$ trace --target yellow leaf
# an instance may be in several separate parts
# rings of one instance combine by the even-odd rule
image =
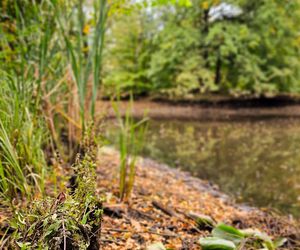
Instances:
[[[124,234],[124,238],[129,239],[132,235],[132,233],[131,232],[127,232],[125,233]]]

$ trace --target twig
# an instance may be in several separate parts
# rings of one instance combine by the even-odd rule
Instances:
[[[144,212],[137,209],[132,208],[128,208],[131,210],[128,210],[136,213],[141,217],[147,218],[149,220],[155,221],[155,218],[152,216]]]
[[[201,230],[196,226],[192,223],[190,223],[190,221],[182,219],[183,218],[179,218],[179,219],[181,222],[189,224],[193,229],[199,233],[201,233]],[[195,222],[193,218],[191,218],[191,216],[182,211],[181,211],[178,209],[176,209],[177,212],[183,215],[187,218],[194,221]]]
[[[63,234],[64,242],[64,248],[62,249],[66,250],[66,234],[65,230],[64,219],[62,221]]]
[[[121,229],[107,228],[105,228],[101,230],[111,231],[118,232],[119,232],[123,233],[122,232],[126,233],[127,232],[141,234],[152,234],[159,235],[165,237],[174,237],[181,238],[181,236],[176,234],[159,233],[158,232],[146,231],[136,231]]]
[[[166,214],[170,216],[172,216],[177,217],[176,213],[172,210],[171,209],[164,206],[160,203],[156,201],[152,201],[152,205],[156,208],[160,210]]]
[[[119,245],[119,242],[116,241],[111,239],[105,239],[101,238],[101,242],[104,243],[102,242],[114,243],[118,245]]]
[[[169,208],[164,207],[163,205],[156,201],[152,201],[152,205],[156,208],[159,209],[164,212],[164,213],[168,215],[176,218],[180,221],[184,223],[186,223],[190,225],[193,229],[200,233],[201,231],[194,225],[193,225],[187,221],[179,217],[174,210],[172,210]]]
[[[0,240],[1,246],[0,244],[0,249],[4,249],[4,247],[6,243],[6,241],[7,243],[10,238],[10,236],[9,236],[5,238],[6,232],[8,231],[6,231],[2,238]]]

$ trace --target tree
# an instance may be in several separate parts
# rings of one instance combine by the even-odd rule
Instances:
[[[153,39],[153,27],[154,23],[150,15],[148,15],[146,11],[133,7],[129,13],[122,13],[114,18],[109,30],[110,32],[107,40],[106,53],[106,63],[104,67],[104,82],[106,94],[114,93],[117,87],[124,95],[128,95],[128,91],[132,90],[137,94],[143,94],[151,91],[152,87],[149,81],[147,70],[153,49],[152,41]]]
[[[137,59],[146,58],[146,64],[142,67],[135,67],[134,75],[128,76],[124,69],[120,81],[117,71],[107,72],[109,77],[112,72],[115,85],[122,81],[122,86],[126,85],[126,91],[131,90],[140,93],[139,86],[147,85],[142,92],[152,91],[184,96],[191,94],[219,91],[217,92],[240,94],[254,94],[258,95],[283,92],[300,92],[299,76],[299,37],[297,23],[299,23],[299,5],[297,1],[290,1],[286,2],[274,0],[269,1],[235,0],[225,2],[216,0],[167,1],[163,0],[152,1],[152,7],[146,6],[139,12],[143,13],[151,12],[152,18],[147,20],[148,24],[152,22],[156,24],[144,26],[143,34],[151,32],[151,36],[147,36],[147,42]],[[138,41],[140,30],[128,28],[138,24],[128,20],[127,28],[111,34],[112,38],[116,34],[115,39],[127,41],[114,59],[115,63],[123,66],[125,54],[129,52],[133,55],[137,49],[146,43]],[[139,19],[141,23],[145,23],[145,16],[140,14]],[[122,20],[133,18],[128,16]]]

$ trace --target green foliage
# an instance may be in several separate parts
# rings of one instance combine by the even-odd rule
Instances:
[[[240,243],[245,236],[241,231],[231,226],[225,225],[227,224],[220,223],[213,229],[212,233],[213,237],[220,238],[231,241],[236,244]]]
[[[18,79],[6,77],[2,75],[0,94],[0,181],[0,195],[4,200],[9,201],[19,196],[24,197],[29,197],[35,193],[36,194],[43,192],[45,179],[46,165],[44,158],[44,154],[42,150],[43,144],[46,142],[47,134],[43,118],[39,118],[33,114],[36,110],[32,97],[32,86],[30,83],[18,82]]]
[[[120,198],[122,201],[125,197],[127,200],[130,196],[134,183],[136,171],[136,161],[138,156],[143,148],[144,136],[147,128],[146,123],[146,119],[142,119],[141,121],[135,122],[133,118],[131,113],[133,108],[131,100],[131,106],[127,110],[123,120],[119,107],[117,103],[113,103],[114,110],[118,121],[119,128],[118,141],[120,153],[120,160],[119,179],[120,185],[119,183]]]
[[[193,213],[189,213],[189,217],[193,219],[196,222],[197,226],[200,230],[203,229],[212,229],[215,225],[215,221],[209,216],[201,214]]]
[[[230,241],[227,240],[214,237],[208,237],[206,238],[201,238],[200,241],[200,245],[201,245],[203,250],[224,250],[235,250],[236,248],[234,243]]]
[[[12,246],[24,247],[21,249],[87,249],[91,243],[91,237],[94,233],[92,230],[94,224],[100,227],[102,210],[95,202],[92,198],[87,196],[85,201],[78,201],[69,196],[63,203],[56,206],[57,200],[46,199],[40,202],[36,202],[28,214],[16,214],[16,219],[11,224],[12,226],[18,228],[13,238]],[[81,209],[81,205],[85,205],[86,209],[83,213]],[[90,222],[92,218],[93,224]]]
[[[169,4],[178,4],[179,6],[183,6],[188,7],[192,5],[192,2],[189,0],[152,0],[150,1],[152,5],[153,6],[157,6]]]
[[[228,225],[220,223],[212,230],[212,237],[202,238],[200,240],[200,244],[204,250],[214,249],[218,249],[231,250],[240,249],[240,247],[259,249],[274,250],[283,245],[286,241],[286,239],[278,239],[274,241],[267,235],[263,233],[258,230],[248,229],[244,230],[240,230]]]
[[[4,58],[5,62],[0,67],[2,92],[0,108],[1,112],[1,150],[3,154],[1,161],[1,177],[0,188],[6,197],[15,197],[17,192],[30,195],[33,190],[42,190],[45,177],[45,160],[42,150],[47,127],[52,138],[47,149],[51,148],[53,154],[58,147],[63,153],[62,145],[65,141],[59,137],[69,126],[64,120],[71,121],[77,125],[77,119],[73,120],[66,114],[69,110],[65,111],[68,107],[70,100],[68,91],[73,88],[73,83],[70,72],[73,74],[79,95],[78,99],[75,93],[74,102],[78,100],[81,108],[79,112],[74,106],[73,113],[80,112],[82,120],[81,128],[85,130],[85,123],[90,117],[84,114],[89,110],[92,117],[94,119],[96,97],[100,81],[101,60],[107,11],[106,1],[95,1],[92,18],[88,20],[83,11],[83,1],[79,5],[72,1],[39,0],[23,1],[6,0],[0,2],[0,60]],[[92,85],[88,86],[88,80],[92,80]],[[95,29],[91,34],[88,29]],[[36,189],[29,189],[35,184]],[[72,65],[69,71],[69,63]]]
[[[50,0],[40,1],[36,0],[30,1],[20,1],[8,0],[0,5],[3,15],[0,16],[0,34],[3,39],[0,40],[0,59],[5,59],[6,63],[0,67],[5,71],[12,72],[28,80],[30,79],[35,85],[36,95],[36,105],[39,105],[43,95],[50,93],[57,92],[58,86],[58,81],[64,82],[60,84],[59,89],[63,94],[68,86],[65,77],[71,72],[78,91],[78,100],[80,108],[80,114],[83,130],[85,123],[85,119],[94,118],[97,94],[101,81],[100,75],[102,62],[102,54],[108,9],[107,0],[93,1],[90,6],[92,11],[91,16],[84,12],[85,2],[81,1],[77,4],[73,1],[60,1]]]
[[[56,16],[65,44],[65,49],[66,49],[71,67],[74,80],[77,86],[79,98],[81,120],[83,130],[85,126],[86,110],[86,104],[90,108],[92,117],[94,120],[95,110],[95,104],[97,96],[97,93],[100,82],[100,73],[102,62],[102,54],[104,41],[106,17],[107,17],[107,0],[102,0],[99,2],[94,1],[94,12],[93,14],[94,30],[91,36],[88,35],[88,30],[87,25],[89,25],[83,11],[83,1],[81,1],[70,9],[71,13],[70,13],[60,6],[56,4],[55,6]],[[88,98],[88,83],[92,74],[92,86],[91,99],[90,104]],[[76,17],[74,21],[70,20],[70,16],[75,15]],[[75,35],[67,35],[74,31]],[[92,46],[88,46],[90,42]]]
[[[125,92],[132,90],[137,94],[149,94],[162,93],[172,97],[187,97],[209,92],[219,92],[240,95],[248,94],[263,95],[291,92],[299,93],[300,64],[298,59],[300,50],[298,29],[300,5],[298,1],[286,2],[273,0],[269,1],[255,1],[233,0],[227,2],[241,9],[243,13],[234,18],[212,19],[209,15],[210,10],[219,6],[223,1],[192,0],[194,1],[153,1],[152,7],[147,6],[134,9],[128,14],[120,16],[112,25],[112,30],[107,39],[114,42],[109,44],[106,55],[108,59],[112,61],[106,71],[105,82],[107,86],[118,87]]]
[[[2,16],[0,18],[0,32],[1,36],[0,45],[0,58],[5,60],[5,64],[0,67],[6,71],[15,72],[21,77],[27,77],[34,73],[36,74],[32,80],[39,84],[45,76],[53,75],[56,69],[53,69],[61,58],[57,58],[58,44],[53,41],[56,35],[55,31],[56,27],[52,5],[50,0],[42,1],[19,1],[7,0],[0,8],[2,12]]]
[[[200,238],[199,242],[202,250],[227,250],[250,249],[254,249],[275,250],[285,244],[286,239],[282,238],[277,239],[273,242],[270,237],[264,233],[263,233],[258,230],[248,229],[244,230],[240,230],[228,225],[221,223],[217,224],[212,232],[212,237]],[[147,247],[147,250],[164,250],[166,249],[163,244],[159,242],[160,243],[155,243]]]
[[[101,223],[102,210],[100,201],[95,197],[95,187],[96,183],[95,174],[95,159],[97,151],[97,146],[89,138],[84,142],[86,151],[82,159],[78,158],[74,166],[77,176],[77,187],[74,193],[68,196],[64,193],[60,193],[56,199],[52,199],[48,198],[40,201],[34,202],[29,211],[23,214],[17,211],[14,219],[11,223],[11,226],[16,229],[11,241],[11,246],[14,247],[18,246],[22,249],[89,249],[89,247],[99,248],[98,236]]]
[[[106,94],[113,94],[117,88],[122,94],[128,96],[131,90],[138,94],[143,94],[153,90],[148,75],[147,69],[149,66],[151,51],[153,50],[151,42],[153,35],[151,32],[154,20],[148,15],[142,17],[145,13],[140,12],[136,9],[133,9],[130,14],[122,14],[115,17],[110,29],[112,36],[108,36],[105,56],[107,62],[104,66],[104,85]]]
[[[12,206],[19,207],[16,201],[31,201],[39,197],[40,193],[44,191],[44,183],[48,180],[44,152],[44,148],[51,155],[50,145],[52,150],[59,148],[57,137],[63,135],[59,129],[68,125],[55,113],[58,107],[63,115],[68,99],[63,95],[70,84],[68,66],[70,61],[71,68],[80,97],[81,112],[84,132],[88,132],[85,126],[87,117],[83,113],[90,109],[92,118],[94,118],[97,90],[100,83],[100,73],[106,14],[105,0],[95,3],[93,16],[89,23],[85,22],[83,15],[83,5],[77,5],[71,1],[57,1],[53,0],[37,1],[18,1],[8,0],[0,3],[1,12],[0,21],[0,58],[6,60],[0,67],[1,78],[0,117],[0,188],[1,200],[10,201]],[[17,213],[16,218],[12,225],[17,230],[11,239],[15,240],[11,249],[75,249],[79,248],[85,249],[92,244],[97,244],[97,240],[101,216],[101,204],[95,197],[96,182],[95,167],[96,156],[95,145],[85,144],[81,148],[82,154],[74,167],[77,178],[76,184],[77,188],[72,195],[65,199],[63,192],[55,201],[49,198],[36,203],[25,213]],[[88,38],[88,30],[86,24],[95,27],[92,35]],[[91,92],[87,94],[89,87],[87,83],[92,74],[92,83]],[[90,100],[90,107],[86,107],[86,99]],[[52,100],[57,101],[59,96],[61,99],[53,105]],[[50,133],[52,138],[46,142]]]

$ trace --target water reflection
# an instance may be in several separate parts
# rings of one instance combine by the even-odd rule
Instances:
[[[174,167],[179,166],[195,175],[218,184],[221,190],[233,195],[240,201],[264,207],[269,207],[278,209],[285,213],[290,213],[300,217],[300,120],[287,120],[274,119],[262,121],[224,122],[157,121],[151,121],[150,123],[144,155],[166,163]]]

